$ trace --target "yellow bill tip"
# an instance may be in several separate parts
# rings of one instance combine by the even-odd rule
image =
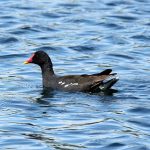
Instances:
[[[25,60],[24,64],[28,64],[27,60],[26,62]]]

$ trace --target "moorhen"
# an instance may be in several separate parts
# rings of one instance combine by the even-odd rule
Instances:
[[[118,80],[117,76],[116,78],[116,73],[111,73],[112,71],[111,69],[107,69],[99,73],[90,75],[82,74],[84,75],[72,75],[62,76],[58,76],[54,73],[52,61],[51,60],[47,53],[43,51],[36,51],[26,62],[25,60],[24,64],[33,63],[38,65],[41,67],[43,83],[43,88],[49,88],[55,90],[71,91],[88,92],[92,92],[92,93],[104,91],[110,89]]]

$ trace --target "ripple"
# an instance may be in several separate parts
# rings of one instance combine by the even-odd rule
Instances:
[[[40,32],[38,30],[33,27],[35,26],[26,25],[22,25],[24,26],[20,26],[19,29],[27,31],[29,31]]]
[[[35,49],[34,50],[34,51],[43,50],[48,52],[49,51],[56,51],[58,49],[56,47],[46,46],[43,46],[39,47]]]
[[[82,23],[80,24],[84,23],[92,25],[96,25],[96,21],[89,19],[70,19],[72,20],[67,20],[67,22],[78,23]]]
[[[68,48],[72,49],[76,51],[83,52],[85,53],[86,52],[94,51],[96,48],[92,46],[88,45],[84,46],[72,46]]]
[[[42,32],[45,31],[53,31],[51,32],[59,31],[55,29],[48,26],[36,25],[35,24],[34,28],[38,29]]]
[[[0,43],[2,44],[13,43],[18,42],[18,39],[14,37],[0,37]]]
[[[64,15],[56,13],[48,12],[46,12],[42,14],[44,17],[52,18],[52,19],[64,17]]]
[[[17,19],[15,17],[8,15],[4,15],[0,17],[1,19],[12,20]]]
[[[41,32],[37,29],[39,28],[35,28],[32,26],[28,25],[25,25],[18,27],[14,29],[13,28],[13,32],[12,29],[9,33],[17,35],[27,34],[33,32]]]
[[[2,60],[3,59],[8,59],[13,58],[11,59],[18,57],[23,58],[21,57],[26,57],[28,55],[26,54],[10,54],[6,55],[0,55],[0,59]]]
[[[122,45],[130,43],[127,41],[127,39],[116,36],[109,36],[105,38],[108,40],[113,44],[117,44]]]
[[[141,41],[145,41],[144,42],[146,41],[149,42],[150,40],[150,36],[144,35],[134,35],[136,36],[132,36],[131,38],[136,39]]]
[[[138,120],[133,119],[135,120],[129,120],[127,121],[138,126],[143,127],[147,129],[150,125],[150,122],[149,124],[146,120],[142,119],[136,119]]]
[[[62,6],[66,8],[72,8],[82,6],[80,4],[72,3],[62,3],[58,5],[61,6]]]
[[[150,113],[150,109],[142,107],[136,107],[138,108],[133,108],[128,110],[129,112],[136,113]]]
[[[148,2],[148,0],[134,0],[141,3],[146,2]]]
[[[116,19],[126,20],[133,21],[137,20],[137,17],[131,16],[126,15],[126,16],[117,15],[113,15],[108,17],[118,18]]]
[[[11,8],[22,10],[26,10],[29,11],[32,10],[30,11],[37,10],[38,10],[38,8],[30,6],[12,6]]]
[[[111,2],[107,2],[106,5],[111,6],[117,6],[120,5],[118,6],[123,5],[130,5],[131,3],[127,1],[113,1]]]
[[[107,144],[106,148],[110,148],[110,149],[114,148],[118,148],[126,146],[124,145],[126,144],[118,143],[112,143],[108,145]]]
[[[114,54],[110,53],[106,55],[117,57],[115,58],[122,58],[126,59],[133,60],[134,58],[128,55],[122,54]]]
[[[120,25],[113,23],[109,23],[105,22],[107,23],[102,23],[98,24],[101,25],[107,28],[112,28],[117,30],[120,29],[124,29],[124,27]]]
[[[127,150],[148,150],[149,148],[145,146],[129,146],[131,147],[124,149]]]

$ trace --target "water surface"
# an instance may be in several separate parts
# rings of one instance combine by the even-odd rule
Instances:
[[[50,149],[65,150],[114,150],[146,150],[150,149],[150,103],[149,105],[150,97],[150,77],[150,56],[150,25],[149,8],[150,4],[149,0],[135,0],[129,1],[119,0],[115,1],[111,0],[66,0],[62,1],[58,0],[53,1],[43,0],[21,0],[23,1],[12,0],[0,1],[0,66],[1,70],[0,75],[0,138],[1,136],[0,145],[1,149],[5,149],[24,150],[28,149],[33,150],[46,150]],[[24,65],[23,63],[35,50],[45,50],[51,57],[54,64],[55,72],[60,75],[70,74],[93,73],[99,72],[105,69],[111,68],[120,75],[120,79],[114,88],[120,91],[111,96],[100,94],[74,93],[61,92],[57,91],[46,93],[42,90],[40,67],[33,65]]]

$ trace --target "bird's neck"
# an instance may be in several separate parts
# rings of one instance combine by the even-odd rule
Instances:
[[[45,64],[41,66],[42,73],[43,85],[45,87],[49,87],[51,81],[55,74],[54,73],[52,65],[48,64]]]

